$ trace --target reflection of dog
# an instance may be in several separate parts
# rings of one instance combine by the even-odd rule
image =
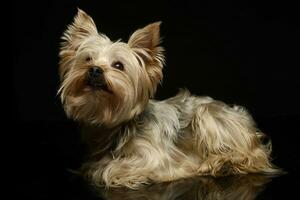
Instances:
[[[248,175],[234,176],[219,178],[216,179],[211,177],[198,177],[180,180],[175,182],[158,184],[147,187],[137,190],[132,190],[123,188],[111,189],[103,189],[99,190],[101,196],[108,200],[146,200],[184,200],[234,200],[238,199],[249,200],[254,200],[259,193],[262,192],[268,182],[271,181],[271,177],[254,174],[250,174]]]
[[[195,175],[208,175],[219,176],[231,174],[242,174],[259,172],[268,173],[276,171],[270,162],[269,157],[271,150],[270,145],[262,144],[261,140],[264,136],[256,127],[251,117],[242,107],[236,106],[231,107],[221,102],[208,97],[198,97],[190,95],[188,91],[181,91],[177,96],[160,102],[151,99],[155,92],[157,86],[162,79],[162,69],[164,62],[163,48],[159,46],[160,42],[159,30],[161,25],[158,21],[134,32],[127,43],[118,41],[113,43],[105,34],[99,34],[91,17],[79,9],[73,24],[69,26],[63,37],[64,41],[60,53],[60,74],[62,82],[59,90],[66,114],[70,117],[91,127],[93,134],[85,136],[91,146],[93,159],[83,167],[84,173],[96,184],[104,184],[108,186],[119,186],[136,187],[148,182],[161,182],[174,180]]]

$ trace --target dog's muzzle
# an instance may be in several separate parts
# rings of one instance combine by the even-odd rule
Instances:
[[[103,72],[104,73],[103,69],[97,66],[93,66],[88,70],[87,75],[87,85],[93,88],[94,89],[109,91],[104,76]]]

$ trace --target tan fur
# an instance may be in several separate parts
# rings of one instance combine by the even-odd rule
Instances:
[[[261,140],[265,135],[256,128],[252,118],[245,109],[239,106],[230,107],[224,103],[208,97],[197,97],[184,90],[174,97],[161,102],[150,99],[154,94],[157,86],[162,78],[162,69],[164,62],[163,49],[160,45],[159,29],[160,22],[151,24],[134,32],[127,43],[119,41],[113,42],[103,34],[99,34],[91,17],[80,10],[73,23],[64,34],[60,55],[60,73],[62,81],[59,91],[63,105],[68,116],[84,123],[86,127],[83,138],[90,146],[90,159],[82,167],[83,174],[91,180],[95,185],[139,187],[143,184],[163,182],[198,175],[206,175],[221,176],[235,174],[258,173],[274,173],[279,171],[270,163],[271,144],[262,144]],[[102,69],[104,82],[107,86],[107,90],[92,88],[86,84],[88,71],[93,65]],[[125,69],[117,69],[112,66],[116,62],[122,62]]]

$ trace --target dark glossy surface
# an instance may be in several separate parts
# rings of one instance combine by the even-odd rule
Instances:
[[[16,191],[24,197],[32,199],[106,199],[110,200],[119,199],[127,200],[136,199],[161,199],[165,200],[196,199],[294,199],[298,192],[299,166],[299,147],[297,136],[299,133],[297,127],[300,121],[298,117],[273,117],[275,118],[261,119],[257,120],[260,127],[265,132],[272,138],[274,150],[273,157],[276,164],[289,173],[276,177],[269,177],[258,175],[249,175],[237,177],[227,177],[216,179],[208,177],[196,177],[191,179],[181,180],[174,182],[149,186],[137,191],[120,189],[108,190],[96,189],[90,186],[79,177],[72,173],[70,169],[75,169],[80,165],[83,155],[82,147],[78,139],[78,125],[72,122],[21,122],[15,125],[19,138],[15,141],[19,149],[16,150],[11,144],[8,148],[14,152],[15,161],[13,167],[16,167],[15,171],[19,178],[14,184]]]
[[[213,200],[226,199],[230,200],[239,199],[251,200],[260,197],[266,186],[272,179],[269,177],[257,175],[247,175],[245,176],[240,176],[221,178],[216,179],[209,177],[197,177],[178,181],[169,183],[161,184],[154,185],[137,191],[117,189],[111,190],[104,190],[100,191],[101,196],[105,199],[114,200],[122,199],[127,200],[142,200],[146,199],[157,200],[166,200],[185,199],[190,200],[199,199]]]

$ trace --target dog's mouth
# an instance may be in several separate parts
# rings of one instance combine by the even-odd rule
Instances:
[[[99,91],[103,91],[107,92],[111,94],[113,93],[108,87],[106,83],[102,81],[88,80],[87,81],[86,85],[87,85],[89,89]]]

